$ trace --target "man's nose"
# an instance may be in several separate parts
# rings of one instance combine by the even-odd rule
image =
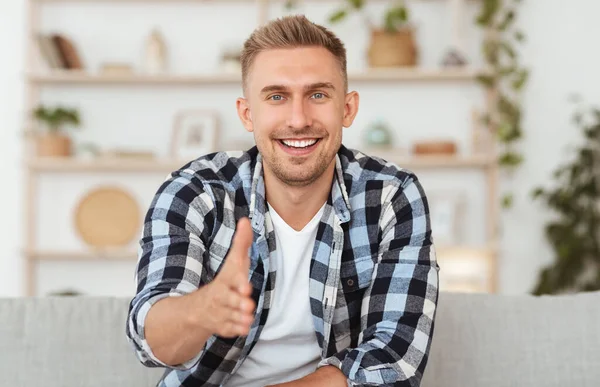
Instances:
[[[294,128],[300,129],[311,126],[312,122],[310,115],[310,111],[306,101],[302,99],[293,99],[290,115],[288,121],[288,126]]]

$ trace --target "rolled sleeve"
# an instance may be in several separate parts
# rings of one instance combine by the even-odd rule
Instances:
[[[146,339],[145,330],[145,321],[150,308],[157,302],[165,298],[181,296],[193,292],[210,279],[209,268],[205,241],[210,233],[212,218],[208,215],[213,202],[206,192],[191,181],[191,177],[181,173],[174,173],[160,188],[153,199],[144,221],[142,236],[139,243],[138,260],[136,271],[137,292],[130,303],[126,326],[126,335],[140,362],[149,367],[165,367],[184,370],[192,368],[202,356],[202,352],[185,363],[174,366],[165,364],[155,356]]]
[[[331,365],[340,369],[347,377],[349,386],[419,386],[426,366],[432,339],[438,294],[438,266],[434,247],[432,241],[428,206],[424,191],[414,174],[393,194],[381,217],[382,234],[377,263],[374,269],[372,281],[365,293],[362,303],[360,344],[355,348],[349,348],[321,361],[319,366]]]

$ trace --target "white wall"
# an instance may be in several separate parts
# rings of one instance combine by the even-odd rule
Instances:
[[[21,245],[20,237],[22,233],[22,202],[21,198],[23,194],[21,174],[18,166],[20,151],[20,138],[17,132],[21,118],[23,94],[21,71],[23,64],[24,51],[23,46],[25,26],[24,21],[24,1],[11,1],[9,2],[0,2],[0,45],[3,49],[0,58],[0,175],[2,179],[0,185],[0,203],[2,203],[0,227],[0,296],[12,296],[22,294],[21,283],[21,261],[18,253]]]
[[[533,76],[525,97],[527,139],[524,144],[527,161],[511,186],[518,196],[517,207],[504,215],[501,267],[501,292],[522,293],[528,291],[539,268],[551,255],[541,233],[544,215],[526,196],[532,187],[544,181],[558,161],[563,144],[577,138],[568,123],[570,112],[565,99],[572,90],[580,92],[591,100],[600,101],[600,90],[593,90],[600,55],[590,49],[593,45],[592,37],[600,32],[592,16],[600,10],[600,5],[592,0],[572,0],[567,10],[559,0],[529,1],[522,7],[521,22],[529,40],[523,57],[533,70]],[[144,36],[153,25],[159,25],[170,42],[173,70],[180,73],[213,70],[219,44],[240,41],[253,29],[256,18],[253,6],[199,4],[167,6],[80,4],[44,6],[42,31],[61,30],[76,38],[88,66],[95,71],[102,60],[126,60],[138,65]],[[69,103],[81,107],[85,122],[84,129],[77,136],[78,141],[93,141],[105,146],[125,144],[151,148],[164,155],[169,137],[174,113],[181,108],[204,107],[218,109],[222,116],[225,140],[239,137],[244,132],[233,111],[235,97],[240,93],[236,85],[205,88],[133,89],[62,87],[46,88],[42,95],[43,101]],[[480,89],[470,83],[450,82],[438,84],[352,84],[361,94],[361,110],[354,125],[344,133],[347,146],[360,146],[360,129],[374,118],[381,116],[395,126],[396,144],[404,147],[417,138],[445,134],[457,138],[463,151],[468,151],[470,108],[482,105]],[[0,121],[3,125],[0,147],[0,170],[3,177],[2,202],[9,203],[3,210],[0,267],[0,295],[21,295],[21,267],[18,252],[22,245],[22,179],[16,164],[20,159],[18,130],[23,114],[23,85],[22,80],[25,21],[23,1],[0,2],[0,25],[5,55],[0,63]],[[133,263],[115,264],[43,264],[40,270],[40,293],[65,286],[84,287],[91,294],[131,294]],[[59,181],[43,178],[39,231],[41,244],[53,248],[79,246],[70,226],[69,206],[93,181],[91,176],[79,181],[69,175]],[[464,190],[470,202],[465,218],[468,229],[464,242],[483,243],[484,178],[477,172],[423,172],[421,176],[427,189],[433,192],[442,189]],[[419,23],[423,65],[437,65],[446,47],[449,27],[443,2],[417,2],[413,11]],[[366,34],[347,23],[333,28],[349,46],[349,70],[363,68]],[[143,203],[147,203],[162,176],[148,178],[136,176],[118,181],[128,185]],[[467,29],[469,55],[477,64],[479,32],[471,26]],[[314,4],[304,9],[310,18],[321,23],[332,6]],[[464,22],[472,20],[474,9],[470,8]],[[116,176],[102,176],[103,181],[116,181]]]

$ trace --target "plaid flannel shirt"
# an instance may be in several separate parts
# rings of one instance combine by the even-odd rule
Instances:
[[[272,255],[276,249],[273,227],[266,203],[260,152],[255,147],[246,152],[234,153],[219,152],[196,159],[170,175],[158,190],[146,215],[140,246],[137,270],[137,293],[130,304],[126,333],[140,361],[147,367],[167,367],[159,386],[222,386],[239,367],[259,339],[269,314],[270,302],[277,274]],[[337,154],[335,176],[329,198],[319,225],[310,268],[309,296],[316,337],[322,351],[319,366],[330,365],[337,367],[347,376],[348,385],[419,386],[426,365],[433,333],[438,294],[438,266],[432,241],[427,200],[421,185],[414,174],[378,158],[370,157],[342,146]],[[250,217],[254,235],[250,256],[251,263],[249,279],[253,288],[252,297],[257,305],[255,319],[248,336],[229,339],[213,336],[196,356],[184,364],[169,366],[157,359],[145,339],[144,321],[150,307],[160,299],[187,294],[210,282],[218,272],[228,252],[237,222],[241,217]]]

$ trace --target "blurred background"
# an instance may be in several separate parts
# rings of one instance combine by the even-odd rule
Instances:
[[[0,171],[2,178],[0,296],[71,294],[130,296],[135,292],[134,276],[141,222],[153,195],[169,173],[199,155],[213,151],[248,149],[254,140],[243,128],[235,111],[235,100],[240,94],[239,48],[256,26],[276,17],[298,13],[333,30],[347,45],[350,88],[359,92],[362,102],[354,125],[344,131],[344,144],[416,172],[429,196],[434,236],[438,252],[442,290],[509,294],[575,292],[600,288],[598,185],[600,107],[600,53],[594,48],[600,29],[597,19],[600,3],[593,0],[425,0],[297,0],[13,0],[0,2],[0,41],[3,47],[0,64]]]

